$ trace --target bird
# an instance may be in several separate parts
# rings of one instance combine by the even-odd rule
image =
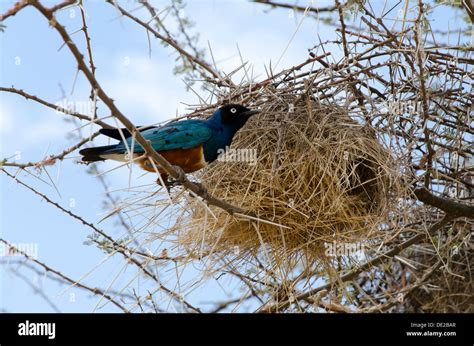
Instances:
[[[234,136],[246,123],[251,116],[260,112],[259,110],[253,110],[239,104],[228,104],[218,108],[208,119],[190,119],[173,122],[160,127],[155,126],[137,127],[144,138],[149,141],[152,147],[169,162],[173,165],[178,166],[186,173],[190,173],[200,170],[217,159],[219,154],[230,147]],[[119,143],[110,145],[84,148],[78,152],[82,157],[82,162],[89,163],[98,161],[113,160],[123,162],[129,162],[131,152],[134,160],[143,170],[150,172],[159,172],[161,177],[156,182],[161,185],[161,180],[168,188],[176,182],[169,182],[168,173],[155,162],[151,162],[149,158],[145,157],[140,158],[144,153],[143,147],[135,141],[132,135],[127,129],[104,128],[99,130],[101,134],[120,141]]]

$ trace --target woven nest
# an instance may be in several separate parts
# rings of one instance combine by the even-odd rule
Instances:
[[[179,242],[192,258],[198,258],[205,254],[215,254],[234,257],[247,255],[256,256],[263,247],[266,253],[279,263],[294,258],[320,259],[325,257],[326,243],[352,243],[364,242],[380,233],[380,225],[387,216],[391,192],[394,186],[394,166],[389,153],[380,143],[371,132],[349,117],[345,109],[332,105],[325,105],[291,96],[279,96],[270,102],[266,101],[261,113],[250,120],[234,139],[232,149],[244,149],[256,153],[256,162],[245,162],[229,160],[216,162],[200,173],[198,177],[212,195],[255,213],[261,221],[256,221],[230,214],[218,208],[210,207],[211,214],[197,199],[190,199],[186,208],[192,212],[179,219],[175,229],[179,229]]]

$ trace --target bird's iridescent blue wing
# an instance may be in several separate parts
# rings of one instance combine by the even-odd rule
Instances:
[[[212,130],[205,121],[199,120],[185,120],[183,121],[176,122],[157,128],[152,128],[141,132],[144,138],[148,140],[156,151],[163,151],[177,149],[189,149],[197,146],[209,140],[212,134]],[[128,148],[133,147],[133,152],[138,153],[144,152],[143,148],[131,137],[126,140]],[[114,150],[125,152],[126,148],[125,144],[121,141]]]

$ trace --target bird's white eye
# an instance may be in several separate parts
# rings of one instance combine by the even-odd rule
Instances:
[[[236,108],[231,108],[230,111],[232,113],[236,113],[237,112]]]

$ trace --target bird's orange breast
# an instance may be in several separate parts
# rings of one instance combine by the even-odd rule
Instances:
[[[198,170],[202,168],[206,165],[203,152],[203,145],[198,146],[190,149],[177,149],[162,151],[157,152],[164,157],[167,161],[174,165],[181,167],[185,173],[190,173]],[[140,160],[137,162],[140,166],[143,169],[150,172],[155,172],[155,169],[149,160],[150,159],[145,158]],[[165,173],[165,170],[163,169],[155,162],[156,167],[160,173]]]

